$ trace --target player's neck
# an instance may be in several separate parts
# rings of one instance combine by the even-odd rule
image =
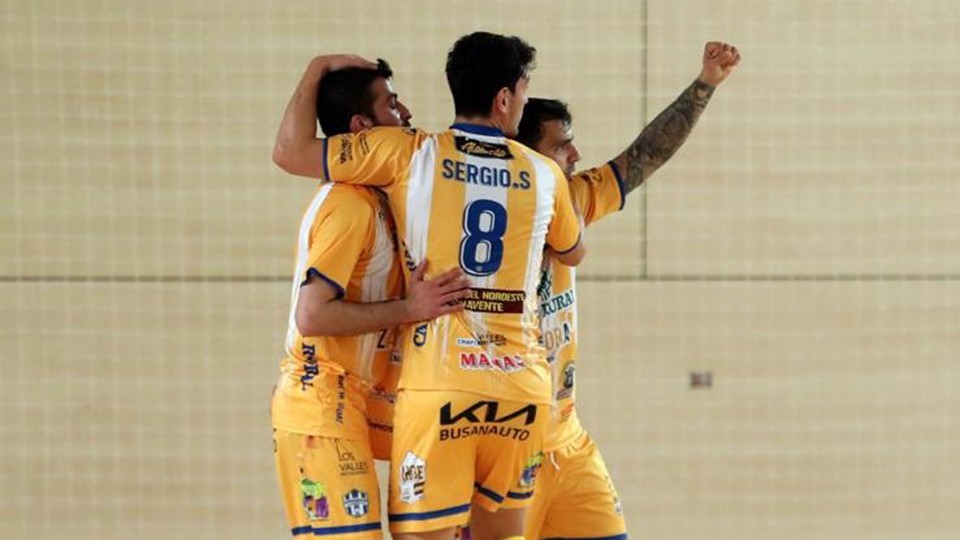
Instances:
[[[488,127],[496,129],[502,133],[505,133],[504,124],[501,120],[495,117],[473,116],[456,115],[454,122],[456,124],[467,124]]]

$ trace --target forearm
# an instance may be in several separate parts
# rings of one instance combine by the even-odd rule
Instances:
[[[681,93],[681,95],[645,127],[631,145],[613,160],[621,172],[625,193],[629,193],[638,187],[651,175],[673,156],[686,140],[714,92],[716,88],[697,79]]]
[[[341,300],[331,300],[304,312],[298,317],[298,326],[303,336],[341,336],[358,335],[403,325],[412,322],[410,311],[404,300],[397,300],[367,303],[358,303]]]
[[[316,142],[316,103],[320,78],[328,71],[327,63],[320,58],[315,58],[307,67],[300,82],[287,105],[276,139],[273,155],[275,163],[292,174],[304,174],[298,168],[298,157],[308,152],[309,145]]]

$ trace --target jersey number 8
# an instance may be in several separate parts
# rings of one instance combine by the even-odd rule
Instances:
[[[480,277],[493,274],[500,268],[503,256],[503,237],[507,229],[507,212],[504,206],[495,201],[483,199],[479,199],[470,203],[465,207],[463,217],[463,225],[464,235],[460,245],[460,265],[467,274]]]

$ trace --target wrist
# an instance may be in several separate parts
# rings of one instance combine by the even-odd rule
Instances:
[[[411,297],[405,297],[398,301],[399,305],[400,320],[399,323],[401,325],[412,324],[418,321],[415,313],[415,309]]]

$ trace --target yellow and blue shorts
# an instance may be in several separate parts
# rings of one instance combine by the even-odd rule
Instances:
[[[580,436],[568,445],[547,453],[537,481],[536,491],[527,510],[525,536],[526,540],[555,539],[626,540],[627,532],[620,500],[598,449],[585,430]]]
[[[382,538],[379,488],[369,441],[335,438],[304,434],[274,429],[274,444],[275,462],[284,508],[294,538],[327,538],[357,540],[378,540]]]
[[[428,532],[466,524],[472,504],[494,513],[509,500],[512,507],[521,508],[530,504],[536,476],[543,463],[543,435],[548,423],[549,405],[497,399],[467,392],[447,391],[408,391],[399,391],[395,411],[393,445],[391,456],[389,511],[390,530],[394,533]]]

